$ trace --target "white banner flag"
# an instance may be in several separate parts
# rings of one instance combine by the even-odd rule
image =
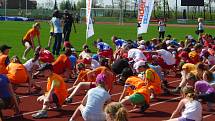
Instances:
[[[92,36],[94,35],[93,23],[91,17],[91,12],[92,0],[86,0],[86,22],[87,26],[86,35],[86,39],[87,39]]]
[[[137,33],[138,35],[143,33],[147,33],[147,31],[150,19],[154,4],[154,0],[140,0],[138,10],[138,24]]]

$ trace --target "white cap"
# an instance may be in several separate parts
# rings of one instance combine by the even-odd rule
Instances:
[[[167,45],[171,43],[171,40],[167,40],[166,43]]]
[[[168,50],[175,49],[173,47],[169,46],[167,48]]]
[[[145,46],[143,45],[138,46],[140,47],[136,47],[139,49],[145,49]]]
[[[181,47],[180,46],[177,50],[178,52],[184,49]]]
[[[138,42],[139,45],[143,45],[145,42],[145,40],[142,40]]]
[[[193,39],[192,35],[188,35],[187,38],[191,40],[192,39]]]
[[[133,68],[137,70],[140,66],[142,66],[146,65],[146,61],[141,60],[139,61],[135,63],[134,62]]]

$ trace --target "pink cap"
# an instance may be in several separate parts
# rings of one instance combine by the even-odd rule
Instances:
[[[106,78],[106,77],[104,73],[101,73],[97,75],[96,79],[96,83],[100,84],[105,82]]]

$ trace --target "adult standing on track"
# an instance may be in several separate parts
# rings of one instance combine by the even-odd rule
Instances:
[[[69,41],[71,31],[72,25],[74,28],[75,34],[76,32],[76,27],[75,29],[74,19],[72,15],[67,11],[69,10],[65,10],[64,13],[64,24],[63,31],[64,39],[63,37],[64,42],[67,41]]]
[[[63,33],[62,29],[62,25],[60,20],[61,16],[59,11],[57,9],[55,12],[54,10],[53,16],[51,20],[52,25],[53,23],[54,29],[55,41],[52,49],[52,53],[55,55],[59,55],[60,53],[61,44],[62,40],[62,31]]]
[[[23,54],[22,58],[23,60],[27,60],[26,57],[27,53],[29,52],[32,47],[33,51],[35,49],[34,38],[36,35],[38,39],[38,43],[40,47],[41,46],[40,41],[40,23],[36,23],[32,25],[34,26],[29,30],[28,31],[24,37],[22,38],[22,42],[23,44],[26,48]]]

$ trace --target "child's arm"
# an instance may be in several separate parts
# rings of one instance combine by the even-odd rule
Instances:
[[[126,88],[124,87],[123,91],[119,99],[119,102],[122,100],[126,92]]]
[[[44,104],[45,104],[49,103],[49,99],[50,99],[52,92],[53,94],[54,88],[57,84],[57,81],[53,80],[52,83],[51,88],[48,93],[44,100]]]
[[[82,105],[84,105],[85,106],[87,102],[88,95],[86,94],[82,101]]]
[[[11,93],[12,99],[14,103],[15,107],[14,105],[15,109],[17,115],[20,111],[18,105],[18,103],[16,97],[12,88],[12,86],[9,82],[8,89],[9,87],[9,93]]]
[[[177,114],[181,112],[183,107],[184,107],[185,103],[184,105],[184,99],[182,99],[179,103],[177,107],[173,113],[172,114],[170,118],[171,119],[175,118]]]

